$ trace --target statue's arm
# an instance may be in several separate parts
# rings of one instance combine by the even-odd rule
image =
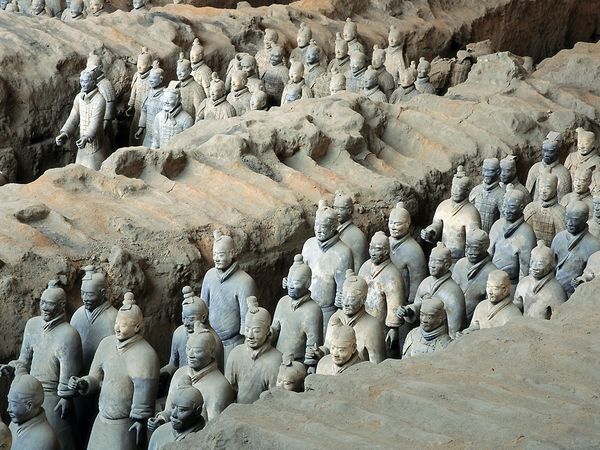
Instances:
[[[60,365],[60,370],[58,390],[58,396],[65,398],[76,395],[76,391],[68,387],[69,380],[72,376],[76,376],[80,373],[82,365],[82,347],[81,340],[78,334],[75,332],[69,342],[59,348],[56,355]]]
[[[73,136],[79,124],[80,119],[80,115],[78,98],[76,97],[73,104],[71,111],[67,120],[61,129],[59,133],[66,133],[69,137]]]
[[[102,129],[106,108],[106,103],[103,99],[97,103],[93,109],[93,114],[89,126],[85,132],[85,135],[89,138],[93,140]]]

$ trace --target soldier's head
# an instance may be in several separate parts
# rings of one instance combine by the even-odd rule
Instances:
[[[289,70],[289,78],[292,83],[298,83],[303,79],[304,71],[304,66],[302,63],[298,62],[293,62]]]
[[[246,54],[247,55],[243,55],[240,61],[240,69],[245,72],[248,78],[250,78],[255,75],[256,75],[257,71],[257,64],[254,56]]]
[[[45,5],[45,0],[33,0],[31,4],[31,10],[33,14],[39,14],[45,9],[46,3]]]
[[[271,47],[279,42],[279,36],[277,31],[273,29],[269,28],[268,27],[265,31],[263,39],[264,48],[268,50],[273,48]]]
[[[447,273],[448,273],[452,264],[452,259],[450,250],[442,243],[438,242],[435,248],[431,252],[428,264],[430,275],[437,278],[441,277]]]
[[[337,231],[338,221],[337,214],[335,210],[326,205],[325,201],[321,200],[318,207],[316,214],[314,227],[315,237],[321,242],[325,242],[334,236]]]
[[[491,185],[499,180],[500,170],[500,164],[497,158],[488,158],[483,161],[482,170],[483,179],[483,183],[487,185]]]
[[[372,64],[373,69],[377,70],[381,69],[384,65],[385,61],[385,50],[381,48],[377,45],[376,44],[373,48],[372,61],[371,66]]]
[[[213,258],[216,268],[223,271],[228,269],[234,261],[235,257],[235,252],[234,241],[230,236],[224,235],[217,229],[213,233],[214,238],[213,251]]]
[[[363,76],[363,85],[364,89],[371,89],[377,86],[378,84],[378,75],[376,71],[372,66],[368,66],[368,67]]]
[[[277,379],[277,386],[289,391],[298,392],[304,392],[304,381],[307,374],[305,366],[300,362],[294,360],[294,353],[284,353],[282,356],[282,363],[279,368]]]
[[[185,381],[177,386],[173,394],[171,402],[171,409],[170,420],[172,428],[176,432],[180,433],[195,427],[199,424],[204,424],[204,420],[202,414],[204,403],[204,399],[200,391],[191,385],[191,381],[188,376]]]
[[[259,306],[257,298],[253,296],[247,298],[248,311],[245,318],[245,342],[248,347],[255,350],[263,346],[271,334],[270,330],[271,322],[271,315],[267,310]]]
[[[194,326],[195,322],[199,322],[206,324],[208,320],[208,309],[205,302],[200,297],[196,296],[193,290],[190,286],[185,286],[182,290],[183,299],[182,304],[182,322],[188,334],[194,332]]]
[[[365,54],[361,52],[357,51],[352,53],[350,57],[350,67],[353,73],[356,74],[360,73],[362,70],[366,69],[367,65],[367,58]]]
[[[89,265],[84,268],[85,274],[82,280],[81,289],[81,298],[85,308],[89,311],[92,311],[106,300],[106,278],[104,274],[96,269],[93,265]]]
[[[301,23],[297,34],[297,43],[298,47],[303,48],[307,46],[312,38],[312,32],[310,28],[304,23]]]
[[[338,59],[343,59],[347,57],[348,55],[348,46],[347,42],[343,39],[340,33],[336,33],[335,50],[335,57]]]
[[[515,155],[508,155],[500,161],[500,181],[505,184],[507,184],[513,181],[517,174],[516,159]]]
[[[10,387],[8,395],[8,413],[13,423],[20,425],[25,423],[38,415],[42,410],[42,406],[44,399],[44,391],[41,382],[29,374],[25,373],[17,376],[13,381]]]
[[[330,94],[332,95],[338,92],[345,90],[346,86],[346,78],[344,74],[340,73],[337,67],[333,67],[331,73],[330,86],[329,84]]]
[[[49,280],[47,287],[43,292],[40,299],[40,311],[42,320],[48,322],[65,313],[66,295],[65,291],[59,286],[59,282],[56,280]]]
[[[250,100],[250,110],[264,110],[267,105],[267,96],[265,92],[261,90],[257,90],[253,92]]]
[[[586,229],[589,215],[589,209],[586,203],[576,200],[569,203],[566,208],[565,219],[565,226],[567,231],[572,235],[576,235],[582,232]]]
[[[96,88],[97,80],[96,72],[92,70],[83,70],[80,75],[80,81],[81,91],[86,94],[92,91]]]
[[[190,59],[193,64],[196,64],[201,62],[204,58],[204,48],[200,43],[199,39],[195,38],[192,45],[190,52]]]
[[[587,131],[580,127],[576,129],[577,135],[577,150],[580,154],[584,156],[588,154],[594,150],[595,135],[592,131]]]
[[[148,78],[148,82],[151,88],[155,89],[163,85],[164,79],[164,72],[160,65],[159,61],[155,60],[152,65],[152,69],[151,70]]]
[[[140,54],[138,55],[137,62],[136,67],[137,65],[137,70],[139,74],[144,74],[150,70],[152,66],[152,56],[146,47],[142,47]]]
[[[134,9],[139,10],[137,9],[141,9],[145,7],[146,1],[144,0],[133,0],[133,2],[132,4]]]
[[[90,0],[90,10],[92,14],[94,14],[100,11],[104,8],[105,4],[104,5],[104,0]]]
[[[470,181],[462,165],[457,167],[456,173],[453,178],[451,188],[451,198],[454,202],[459,203],[466,199],[469,194]]]
[[[592,180],[592,169],[588,167],[579,166],[576,171],[573,180],[573,191],[578,194],[584,194],[589,191]]]
[[[338,221],[340,224],[344,223],[352,218],[354,208],[353,201],[350,195],[347,194],[342,191],[336,191],[334,199],[333,208],[337,215]]]
[[[474,229],[472,230],[467,230],[465,248],[465,255],[471,264],[475,264],[484,259],[488,254],[488,248],[490,243],[488,234],[484,231],[480,229]]]
[[[188,361],[188,365],[195,370],[200,370],[208,366],[214,361],[217,348],[217,343],[213,335],[205,326],[202,322],[196,321],[194,324],[194,331],[189,336],[186,345],[186,354]]]
[[[420,313],[420,327],[426,332],[431,332],[446,323],[447,318],[444,304],[442,300],[437,297],[428,296],[423,298]]]
[[[369,253],[372,264],[378,265],[382,263],[388,259],[390,254],[390,249],[389,238],[381,231],[377,231],[373,236],[370,242],[369,249]]]
[[[241,90],[247,86],[247,74],[245,71],[239,70],[235,70],[232,75],[231,80],[231,84],[232,90],[237,92]]]
[[[409,212],[406,208],[404,202],[398,202],[395,207],[391,210],[390,215],[388,221],[388,227],[390,234],[391,238],[399,239],[407,235],[409,231],[411,223],[411,217]]]
[[[210,97],[212,101],[216,101],[220,99],[225,96],[226,92],[225,83],[219,79],[217,72],[213,72],[209,90]]]
[[[334,364],[339,367],[347,363],[357,351],[356,337],[354,329],[348,325],[344,325],[338,317],[332,317],[330,323],[331,327],[330,350]]]
[[[505,219],[509,222],[515,222],[523,216],[523,211],[525,206],[526,200],[523,192],[513,187],[510,183],[506,188],[506,194],[504,195],[502,213]]]
[[[302,97],[302,86],[298,85],[293,85],[293,84],[288,86],[286,93],[286,98],[288,103],[291,103],[300,100]]]
[[[558,153],[559,141],[556,139],[546,139],[542,144],[542,148],[541,152],[542,156],[542,160],[545,164],[549,165],[555,162],[558,158]]]
[[[180,81],[184,81],[188,79],[191,75],[192,69],[190,60],[186,59],[184,54],[185,53],[181,52],[177,63],[176,72],[177,79]]]
[[[297,254],[294,258],[294,262],[289,270],[287,278],[287,291],[289,297],[295,300],[300,298],[308,294],[311,283],[312,276],[312,272],[309,266],[305,263],[301,254]]]
[[[416,77],[413,70],[407,69],[403,69],[405,70],[400,69],[398,73],[399,75],[399,85],[404,88],[407,88],[415,84]]]
[[[315,40],[311,40],[308,48],[306,52],[305,60],[306,64],[318,64],[321,59],[321,49],[317,44]]]
[[[355,275],[352,270],[347,270],[346,274],[346,278],[343,284],[342,291],[342,310],[346,316],[351,317],[358,313],[363,307],[366,299],[368,288],[366,281],[361,276]]]
[[[163,111],[167,112],[171,112],[179,105],[181,100],[179,88],[175,85],[178,85],[178,81],[174,86],[170,86],[164,90],[162,95]]]
[[[355,22],[354,22],[349,18],[347,18],[343,30],[343,38],[348,42],[350,42],[357,38],[357,26]]]
[[[129,292],[124,295],[123,304],[117,314],[114,329],[117,340],[121,341],[125,341],[142,332],[143,328],[143,315],[141,309],[136,305],[133,293]]]
[[[423,78],[428,77],[430,70],[431,65],[430,64],[424,57],[420,57],[419,63],[417,67],[417,75],[419,78]]]
[[[538,179],[538,190],[541,200],[545,202],[549,201],[555,198],[557,194],[558,179],[556,175],[547,170],[541,170]]]
[[[400,30],[394,25],[393,24],[390,28],[388,36],[388,43],[390,47],[396,47],[401,44],[402,38],[402,36]]]
[[[554,270],[554,259],[552,251],[549,247],[546,246],[544,240],[539,240],[536,247],[532,250],[531,255],[529,273],[532,276],[536,279],[541,279]]]
[[[277,44],[275,44],[271,46],[270,57],[270,62],[272,66],[276,66],[282,64],[284,56],[284,51],[282,46]]]
[[[507,273],[501,270],[493,270],[488,276],[486,287],[487,298],[493,305],[503,300],[510,295],[511,289],[511,281]]]
[[[71,0],[71,3],[69,7],[70,14],[72,18],[76,18],[82,15],[83,14],[84,6],[83,0]]]

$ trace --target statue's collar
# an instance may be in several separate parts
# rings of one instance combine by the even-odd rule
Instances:
[[[57,326],[66,321],[65,313],[64,312],[57,317],[47,322],[42,320],[42,329],[44,334],[48,333],[57,327]]]
[[[238,270],[239,266],[238,262],[234,261],[229,267],[229,268],[224,271],[217,269],[217,273],[220,284],[221,283],[225,282],[229,277]]]
[[[119,354],[123,354],[124,353],[128,350],[136,343],[142,339],[142,336],[139,334],[135,334],[135,335],[128,339],[123,341],[116,340],[116,347]]]
[[[207,375],[213,371],[218,370],[216,361],[214,360],[203,368],[197,371],[192,368],[188,366],[188,374],[191,380],[192,384],[194,384],[198,382]]]

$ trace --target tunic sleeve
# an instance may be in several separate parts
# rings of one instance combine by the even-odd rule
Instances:
[[[82,348],[81,339],[78,333],[73,328],[71,335],[66,337],[64,343],[57,348],[56,354],[60,367],[60,371],[58,389],[58,395],[63,398],[70,397],[75,395],[75,391],[68,389],[68,382],[71,376],[77,376],[80,372],[82,365]]]
[[[84,391],[80,393],[83,395],[88,395],[95,392],[99,391],[101,387],[103,378],[103,357],[105,353],[105,346],[103,340],[98,347],[93,359],[89,372],[87,376],[82,377],[83,380],[87,381],[89,387]]]
[[[75,131],[79,124],[80,119],[79,102],[79,95],[74,98],[72,109],[69,116],[67,120],[61,129],[61,133],[65,133],[70,137],[74,135]]]
[[[152,349],[152,353],[148,352],[140,352],[128,369],[133,385],[133,396],[130,415],[130,418],[136,420],[146,419],[154,416],[155,402],[158,390],[159,368],[159,363],[158,358]],[[141,359],[143,362],[141,368],[138,364]]]
[[[371,331],[371,335],[368,341],[366,346],[369,356],[369,360],[374,363],[378,364],[386,359],[385,337],[383,328],[378,321]]]
[[[418,252],[412,255],[410,260],[407,264],[409,272],[409,283],[410,283],[408,295],[408,303],[413,303],[420,283],[427,277],[427,264],[424,253],[420,247],[416,245]]]
[[[32,344],[31,339],[32,328],[31,321],[28,321],[25,327],[21,349],[18,360],[12,361],[8,364],[16,369],[22,367],[28,372],[30,371],[33,354],[33,348]]]
[[[160,148],[160,118],[161,114],[159,112],[154,119],[152,131],[152,142],[151,147],[152,149],[156,149]]]
[[[406,305],[406,297],[404,291],[404,284],[400,275],[394,271],[390,271],[388,274],[388,279],[384,284],[387,310],[385,322],[386,327],[395,328],[400,326],[400,320],[395,313],[400,305]]]
[[[96,94],[97,98],[93,100],[93,105],[92,116],[89,125],[85,131],[85,135],[92,139],[95,139],[98,133],[102,130],[103,126],[104,117],[106,109],[106,103],[103,97],[98,93]]]

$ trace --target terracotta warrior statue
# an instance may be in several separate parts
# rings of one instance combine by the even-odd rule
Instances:
[[[282,46],[275,44],[271,46],[270,59],[261,76],[267,95],[269,104],[273,106],[279,106],[280,104],[284,88],[289,79],[288,69],[284,64],[284,51]]]
[[[70,22],[83,20],[85,18],[84,9],[84,4],[83,0],[71,0],[69,7],[69,14],[65,15],[64,18],[61,14],[61,20],[65,22]]]
[[[386,95],[386,99],[390,98],[396,86],[396,83],[391,73],[387,71],[385,65],[386,55],[386,51],[377,45],[373,47],[372,61],[371,68],[377,72],[378,84],[382,92]]]
[[[346,78],[344,74],[339,72],[337,68],[334,67],[331,71],[331,74],[329,87],[330,95],[333,95],[339,92],[345,91],[346,87]]]
[[[290,65],[295,62],[303,64],[306,58],[306,54],[309,45],[312,38],[312,30],[304,23],[300,23],[300,25],[297,34],[297,47],[293,49],[290,55]]]
[[[246,73],[247,77],[247,86],[250,92],[254,92],[258,90],[264,90],[264,86],[263,83],[258,76],[258,69],[257,64],[255,58],[251,55],[247,54],[242,56],[239,63],[240,69]]]
[[[75,163],[80,164],[94,170],[99,170],[102,163],[109,153],[105,140],[103,125],[106,107],[106,102],[97,87],[97,77],[95,72],[86,70],[81,73],[80,78],[81,92],[75,97],[69,117],[61,129],[59,134],[56,138],[56,144],[61,147],[66,143],[67,139],[74,136],[78,127],[80,136],[75,143],[78,149]]]
[[[393,75],[396,83],[399,83],[399,73],[407,68],[405,57],[403,50],[404,43],[402,37],[401,31],[394,25],[391,25],[388,37],[388,46],[385,50],[386,54],[385,62],[385,66],[388,72]]]
[[[205,400],[200,391],[191,386],[189,376],[186,381],[179,384],[174,391],[168,400],[168,404],[170,409],[170,421],[157,428],[152,435],[149,443],[148,450],[159,450],[165,448],[164,446],[170,443],[179,442],[185,440],[190,434],[198,432],[204,428],[205,422],[202,413],[203,407]]]
[[[347,80],[346,85],[346,89],[348,92],[361,93],[364,85],[364,74],[367,68],[367,59],[365,54],[361,52],[350,53],[350,70],[345,74]]]
[[[12,434],[12,446],[2,448],[18,450],[62,450],[55,432],[48,422],[43,406],[45,394],[42,383],[32,376],[25,373],[17,375],[12,383],[8,395],[8,414],[11,420],[9,428]]]
[[[183,110],[196,121],[196,118],[200,109],[201,102],[206,99],[205,92],[203,86],[196,81],[192,75],[192,66],[190,60],[186,59],[183,52],[181,52],[177,64],[176,73],[177,79],[179,82],[178,88],[181,99],[181,105]]]
[[[389,103],[396,104],[408,101],[412,98],[420,94],[415,85],[416,77],[412,71],[408,69],[403,69],[399,71],[398,80],[398,88],[390,95]]]
[[[374,70],[372,66],[369,66],[365,72],[363,76],[363,89],[362,93],[368,98],[373,101],[378,102],[387,103],[387,98],[385,93],[381,89],[379,85],[377,71]]]
[[[327,86],[328,80],[326,75],[327,73],[321,62],[322,56],[321,49],[314,40],[311,40],[310,44],[306,52],[304,64],[305,63],[304,77],[306,85],[310,88],[316,98],[327,96]]]
[[[342,294],[346,271],[354,266],[352,251],[340,238],[338,230],[338,217],[335,210],[326,206],[325,201],[320,201],[316,214],[314,228],[315,236],[310,238],[304,243],[302,251],[303,260],[311,268],[312,276],[310,288],[311,296],[321,308],[323,313],[323,324],[326,328],[329,319],[341,304]]]
[[[591,234],[596,238],[600,239],[600,195],[597,194],[593,196],[593,208],[592,217],[588,221],[588,229]]]
[[[89,395],[99,391],[99,413],[94,422],[87,449],[94,450],[114,449],[119,450],[134,450],[144,442],[147,418],[153,417],[159,377],[159,360],[155,351],[142,336],[143,328],[143,315],[141,310],[136,304],[132,293],[125,293],[123,306],[119,309],[115,323],[115,335],[109,336],[102,340],[95,355],[88,375],[82,377],[72,376],[69,381],[69,389],[78,391],[80,395]]]
[[[465,295],[466,313],[467,323],[470,323],[475,307],[486,298],[486,286],[489,273],[497,269],[493,263],[488,252],[489,244],[489,236],[484,230],[477,229],[467,231],[465,252],[466,256],[458,261],[452,271],[452,278],[460,287]]]
[[[1,9],[7,12],[18,13],[20,12],[18,3],[14,0],[2,0],[4,1],[0,1],[0,9]],[[7,448],[11,447],[9,445]]]
[[[521,317],[522,313],[514,303],[511,293],[511,281],[508,274],[501,270],[497,270],[490,273],[487,283],[487,298],[478,304],[475,310],[469,327],[462,331],[459,335],[464,335],[480,329],[497,327],[505,325],[509,321],[517,317]]]
[[[148,8],[146,6],[146,0],[133,0],[132,3],[132,7],[131,12],[136,13],[141,13],[146,12]]]
[[[573,289],[576,289],[580,284],[588,282],[599,276],[600,276],[600,251],[591,255],[588,260],[586,266],[582,275],[574,279],[571,284],[572,284]]]
[[[347,42],[349,51],[350,54],[357,53],[365,53],[365,49],[362,43],[359,41],[357,31],[357,24],[348,17],[344,26],[342,35],[345,41]]]
[[[577,151],[569,154],[565,161],[565,167],[571,173],[571,178],[575,177],[578,168],[588,169],[592,172],[597,172],[600,168],[600,155],[597,149],[594,148],[595,140],[595,134],[580,127],[576,129],[577,137]],[[596,182],[590,187],[594,189]]]
[[[227,100],[234,108],[236,112],[236,116],[241,116],[250,109],[250,99],[252,95],[248,89],[247,84],[247,73],[241,70],[235,70],[232,75],[231,82],[231,91],[227,96]]]
[[[573,281],[582,275],[586,266],[589,257],[594,253],[600,250],[600,240],[591,235],[588,230],[587,223],[589,215],[588,207],[584,202],[578,201],[573,201],[566,208],[565,222],[566,230],[557,234],[552,242],[551,248],[556,262],[556,278],[569,298],[574,291]]]
[[[451,193],[450,199],[442,201],[437,207],[434,215],[432,224],[421,231],[421,239],[432,244],[439,240],[450,250],[454,262],[465,256],[466,230],[470,229],[481,228],[481,222],[479,213],[473,204],[470,203],[468,198],[470,181],[463,169],[463,166],[458,166],[456,173],[452,180]]]
[[[29,319],[26,324],[19,358],[0,367],[0,374],[11,377],[17,374],[26,372],[41,382],[44,392],[43,407],[50,425],[54,430],[62,449],[69,450],[74,449],[73,430],[69,416],[72,408],[72,398],[75,394],[75,390],[68,385],[69,377],[78,374],[81,368],[82,358],[81,339],[77,332],[66,320],[65,313],[66,295],[56,280],[51,280],[40,298],[40,316]]]
[[[204,48],[200,43],[199,39],[195,37],[190,52],[190,59],[193,79],[203,87],[206,98],[210,97],[210,88],[213,70],[204,62]]]
[[[341,191],[337,191],[334,198],[333,208],[337,214],[338,224],[338,231],[341,241],[345,243],[352,251],[354,264],[354,268],[358,271],[362,265],[368,258],[368,242],[365,235],[353,222],[352,217],[354,210],[354,202],[350,196]]]
[[[483,230],[489,233],[490,230],[495,221],[499,219],[505,191],[499,184],[500,169],[500,165],[497,158],[488,158],[483,161],[483,166],[482,171],[483,179],[482,183],[473,188],[469,196],[469,200],[478,209],[480,216]]]
[[[421,57],[418,64],[417,69],[417,77],[415,82],[415,86],[417,90],[421,93],[428,94],[436,94],[436,89],[430,81],[429,75],[431,67],[431,64],[423,57]]]
[[[250,110],[255,111],[259,110],[261,111],[265,111],[268,109],[267,102],[267,96],[266,92],[262,91],[256,91],[251,95],[250,104]]]
[[[513,188],[523,192],[527,204],[532,201],[529,190],[519,181],[517,175],[516,156],[512,155],[507,155],[506,157],[500,160],[500,187],[505,191],[507,184],[512,184]]]
[[[114,143],[114,137],[113,122],[116,116],[116,93],[113,84],[105,76],[102,62],[100,56],[91,51],[88,57],[86,70],[95,72],[98,90],[105,100],[106,106],[103,125],[103,128],[105,136],[105,142],[111,149]]]
[[[307,375],[307,371],[304,364],[295,360],[293,353],[284,353],[282,356],[282,363],[279,369],[276,386],[292,392],[304,392],[304,382]]]
[[[446,348],[451,341],[448,331],[448,327],[444,302],[440,299],[436,297],[425,297],[422,301],[420,312],[420,323],[419,327],[412,329],[407,336],[402,351],[403,358],[416,356],[422,354],[432,353]]]
[[[466,310],[464,293],[459,286],[451,277],[450,268],[452,264],[451,251],[439,242],[436,247],[432,251],[429,260],[429,266],[430,276],[424,279],[417,290],[414,303],[407,306],[400,305],[396,313],[399,318],[403,319],[410,323],[414,323],[418,321],[423,298],[426,296],[436,297],[444,302],[448,323],[450,337],[454,337],[457,332],[463,329],[466,319]]]
[[[89,9],[90,15],[87,17],[100,17],[108,15],[108,11],[106,10],[104,0],[90,0],[90,4]]]
[[[251,296],[255,296],[257,292],[257,285],[250,275],[240,268],[236,259],[235,246],[232,238],[216,230],[214,234],[213,257],[215,266],[208,271],[204,277],[202,284],[201,297],[209,308],[209,321],[224,345],[224,360],[226,364],[228,356],[232,349],[243,342],[245,326],[244,321],[247,312],[246,299]]]
[[[521,191],[515,190],[508,185],[503,204],[503,217],[496,221],[489,232],[490,244],[488,251],[492,257],[492,261],[497,268],[506,272],[509,276],[514,288],[520,279],[529,274],[529,263],[531,251],[536,245],[537,240],[532,227],[524,219],[523,212],[525,205],[525,196]]]
[[[541,153],[541,161],[534,164],[529,171],[526,183],[526,187],[529,191],[533,199],[537,200],[539,196],[537,183],[542,167],[546,169],[557,176],[558,180],[558,185],[557,192],[559,201],[566,193],[570,192],[572,183],[570,172],[558,160],[558,153],[561,134],[556,132],[550,132],[542,144]]]
[[[147,95],[142,104],[140,119],[138,125],[138,129],[135,134],[135,138],[142,141],[142,146],[150,148],[152,144],[153,134],[154,120],[156,116],[163,108],[163,102],[162,97],[164,89],[164,71],[160,66],[158,61],[154,61],[148,79],[148,83],[150,87]]]
[[[180,89],[180,82],[171,82],[169,86],[163,90],[162,99],[163,104],[162,109],[155,117],[153,126],[152,149],[165,148],[174,136],[191,127],[194,123],[194,119],[182,108]]]
[[[287,277],[284,281],[288,294],[280,299],[275,310],[271,331],[273,344],[283,354],[292,353],[294,359],[309,366],[316,363],[306,356],[308,351],[315,345],[323,345],[323,314],[319,305],[311,298],[310,289],[312,274],[310,267],[303,260],[302,255],[296,255]]]
[[[270,28],[266,28],[264,33],[263,42],[263,48],[257,51],[255,58],[258,68],[258,72],[261,79],[262,79],[268,67],[271,65],[272,51],[273,46],[278,44],[279,40],[279,35],[277,31]],[[287,79],[287,72],[286,77]]]
[[[313,94],[312,91],[305,82],[304,75],[304,64],[299,62],[293,62],[289,70],[289,81],[285,86],[282,95],[280,104],[282,105],[289,102],[288,95],[288,91],[294,87],[300,90],[300,98],[313,98]]]
[[[335,48],[335,58],[331,60],[328,66],[328,73],[331,74],[333,73],[333,69],[336,68],[338,73],[343,74],[350,70],[350,58],[348,48],[348,44],[342,37],[340,33],[336,33]]]
[[[576,171],[572,178],[572,192],[565,194],[559,203],[565,208],[570,202],[578,200],[583,202],[588,206],[591,218],[593,213],[593,197],[590,190],[590,187],[592,183],[592,178],[593,172],[589,167],[581,166],[576,169]]]
[[[130,138],[129,145],[135,145],[135,132],[137,131],[140,119],[142,106],[150,90],[149,76],[152,66],[152,56],[148,51],[146,47],[143,47],[137,59],[137,70],[133,77],[131,88],[131,93],[126,111],[126,116],[132,118]]]
[[[338,375],[354,365],[362,362],[357,346],[357,341],[354,328],[348,325],[343,324],[341,320],[333,316],[330,323],[331,327],[330,348],[330,353],[321,358],[316,369],[316,374],[321,375]]]
[[[186,345],[187,364],[180,367],[175,371],[170,384],[164,410],[160,412],[153,418],[149,419],[148,424],[149,431],[153,431],[172,418],[172,400],[179,385],[187,380],[191,380],[191,386],[200,392],[204,398],[204,404],[200,407],[200,412],[205,421],[213,420],[234,401],[234,392],[229,382],[217,367],[217,344],[211,331],[204,326],[200,321],[194,323],[195,329],[190,335]]]
[[[390,257],[392,262],[399,270],[402,275],[404,282],[404,291],[406,298],[404,303],[413,303],[417,289],[420,284],[427,276],[427,262],[422,248],[410,234],[411,216],[403,202],[399,202],[391,211],[388,221],[388,227],[390,235],[389,241],[390,245]]]
[[[50,15],[48,11],[47,12],[46,4],[45,0],[33,0],[31,4],[31,15],[39,17],[50,17]]]
[[[537,184],[539,193],[538,199],[528,204],[523,211],[525,221],[532,227],[537,239],[544,241],[547,246],[550,246],[555,235],[565,229],[564,220],[565,212],[565,208],[558,203],[557,190],[558,179],[556,175],[547,171],[544,169],[538,178]]]
[[[266,309],[259,307],[256,297],[251,296],[247,298],[247,313],[245,319],[245,344],[234,348],[226,362],[226,368],[225,375],[231,384],[236,395],[237,403],[250,404],[257,400],[261,393],[276,386],[277,377],[282,360],[282,353],[272,346],[270,340],[271,315]]]
[[[529,275],[521,279],[517,286],[514,297],[514,302],[523,313],[523,316],[549,320],[556,308],[568,299],[562,287],[555,278],[554,273],[555,265],[553,252],[541,239],[536,247],[532,250],[530,262],[530,270]]]
[[[393,344],[398,340],[399,332],[398,328],[403,324],[396,315],[396,311],[400,305],[406,305],[406,295],[404,291],[404,282],[401,273],[392,262],[390,258],[390,243],[388,237],[380,231],[374,234],[371,240],[369,248],[370,259],[363,264],[358,274],[367,282],[368,290],[365,305],[366,312],[376,318],[386,330],[386,347],[389,353]]]
[[[210,86],[209,97],[203,101],[197,119],[214,120],[221,120],[237,116],[236,115],[236,109],[227,101],[226,94],[225,84],[218,76],[215,72],[212,75],[212,79]]]
[[[203,326],[213,337],[215,341],[215,360],[220,371],[224,372],[224,356],[223,344],[219,336],[211,326],[208,319],[209,315],[209,310],[204,301],[195,295],[193,289],[189,286],[185,286],[182,290],[183,297],[182,308],[182,324],[173,333],[169,363],[160,369],[161,378],[171,378],[177,369],[188,364],[187,352],[186,347],[188,341],[194,331],[196,322],[200,322]]]
[[[288,85],[285,89],[285,99],[286,99],[285,103],[292,103],[302,99],[302,89],[300,86],[296,85]]]

